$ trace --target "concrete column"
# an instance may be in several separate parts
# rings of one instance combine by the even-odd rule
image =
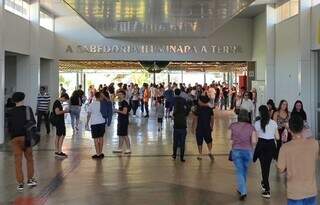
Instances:
[[[275,41],[276,39],[275,34],[276,14],[276,10],[274,5],[267,5],[266,8],[266,49],[267,53],[266,55],[266,59],[265,88],[265,95],[266,99],[272,99],[276,100],[275,97],[276,88],[275,73]]]
[[[26,96],[25,104],[31,106],[34,110],[36,107],[36,103],[40,82],[40,57],[39,52],[40,54],[39,47],[39,11],[40,9],[39,0],[32,0],[30,3],[30,41],[29,39],[30,47],[30,56],[19,56],[17,59],[17,91],[25,92]]]
[[[3,144],[4,142],[4,115],[5,97],[5,54],[3,38],[4,25],[3,8],[3,0],[0,0],[0,144]]]
[[[315,112],[316,108],[316,98],[315,91],[316,93],[315,70],[314,65],[311,61],[311,12],[312,0],[304,0],[300,2],[299,28],[299,34],[300,52],[298,64],[299,82],[298,87],[299,97],[303,102],[305,111],[307,112],[308,120],[315,133],[315,128],[316,116]]]
[[[49,85],[50,85],[49,89],[52,100],[58,98],[59,96],[59,75],[58,60],[50,60],[50,80]]]

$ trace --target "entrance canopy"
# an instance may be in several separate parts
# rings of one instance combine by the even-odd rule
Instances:
[[[139,61],[59,61],[59,67],[60,71],[78,71],[90,69],[97,70],[130,70],[130,69],[134,70],[143,69],[143,68]],[[175,61],[169,63],[165,70],[177,71],[181,70],[182,71],[189,71],[202,72],[207,71],[220,72],[224,72],[245,71],[247,68],[247,62],[183,62]]]

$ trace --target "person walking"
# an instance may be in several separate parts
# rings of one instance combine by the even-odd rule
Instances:
[[[263,105],[259,107],[260,118],[261,119],[255,122],[255,127],[258,137],[258,142],[254,154],[253,161],[256,162],[259,158],[261,169],[262,175],[262,179],[261,186],[263,191],[262,193],[262,197],[267,198],[271,197],[270,191],[269,176],[272,159],[275,159],[276,155],[276,148],[275,139],[278,140],[279,138],[279,134],[277,130],[277,124],[274,120],[270,119],[269,111],[267,106]]]
[[[141,108],[140,106],[142,116],[143,116],[144,110],[144,92],[146,83],[143,84],[143,85],[139,90],[140,104]]]
[[[148,84],[146,84],[145,83],[144,88],[143,100],[146,113],[145,118],[149,118],[149,101],[151,96],[151,92],[148,86]]]
[[[213,160],[214,162],[214,157],[212,151],[212,132],[214,124],[214,114],[213,109],[209,106],[210,98],[207,96],[200,96],[199,99],[200,102],[193,113],[194,114],[193,116],[192,131],[196,133],[196,138],[198,149],[199,155],[197,158],[198,160],[202,160],[202,149],[203,141],[205,141],[207,145],[209,153],[208,155],[212,162]]]
[[[103,138],[105,133],[105,126],[106,122],[102,115],[101,110],[101,98],[100,92],[96,92],[95,95],[95,100],[89,105],[88,110],[86,127],[89,127],[89,123],[90,123],[91,131],[92,138],[94,139],[96,154],[92,156],[92,159],[100,159],[104,158],[103,150],[103,146],[104,140]]]
[[[60,96],[64,94],[66,94],[66,90],[63,86],[63,84],[60,84]]]
[[[232,123],[229,128],[231,131],[231,143],[232,145],[231,158],[233,162],[236,169],[237,182],[238,186],[237,191],[240,196],[239,200],[245,200],[248,191],[247,186],[247,175],[248,169],[251,163],[253,155],[253,147],[257,142],[257,138],[255,129],[248,121],[249,116],[247,110],[240,110],[238,117],[238,122]]]
[[[174,96],[174,92],[170,84],[169,83],[167,90],[165,90],[163,96],[164,94],[165,101],[165,105],[166,111],[165,116],[166,118],[170,117],[170,114],[172,110],[173,106]]]
[[[132,95],[132,104],[133,116],[136,116],[136,113],[139,106],[139,90],[138,85],[135,85]]]
[[[159,97],[157,100],[156,109],[156,113],[158,125],[158,132],[160,132],[162,130],[163,120],[165,110],[164,105],[163,98]]]
[[[281,147],[277,164],[279,171],[286,174],[286,182],[288,205],[316,205],[317,203],[317,174],[316,172],[319,153],[319,145],[317,141],[313,138],[306,139],[303,135],[304,123],[302,116],[296,115],[292,115],[289,121],[289,128],[292,135],[292,141],[285,144]]]
[[[73,131],[73,133],[75,133],[79,131],[80,115],[82,103],[82,100],[80,94],[78,90],[77,90],[73,92],[71,97],[70,100],[70,110],[71,124]]]
[[[129,112],[130,110],[128,102],[125,99],[125,92],[122,90],[121,90],[117,93],[119,101],[119,106],[118,110],[115,110],[116,113],[118,113],[118,117],[117,134],[119,136],[119,140],[118,149],[113,151],[113,153],[122,153],[123,151],[123,144],[126,143],[127,148],[125,152],[123,153],[127,154],[131,154],[131,149],[130,140],[128,136],[129,116]]]
[[[55,150],[55,156],[58,158],[63,158],[63,159],[68,157],[62,150],[64,139],[66,135],[65,117],[63,116],[67,113],[69,113],[69,110],[63,110],[63,108],[62,103],[68,101],[69,99],[69,95],[65,93],[63,94],[62,94],[60,98],[55,101],[53,105],[53,113],[55,121],[54,125],[56,128]]]
[[[32,147],[26,143],[26,130],[25,126],[28,121],[27,116],[27,112],[29,112],[30,116],[29,122],[30,121],[36,124],[32,109],[24,105],[25,94],[21,92],[17,92],[12,95],[12,100],[15,104],[15,107],[8,111],[8,130],[10,134],[11,138],[11,145],[13,152],[15,161],[15,165],[16,179],[18,184],[16,189],[21,192],[24,188],[24,183],[23,166],[22,164],[23,158],[24,155],[26,160],[27,166],[27,185],[32,186],[36,186],[37,182],[34,178],[34,163],[33,158]]]
[[[37,129],[40,133],[41,127],[41,125],[44,118],[44,120],[46,127],[46,131],[47,135],[50,134],[50,129],[49,112],[49,108],[51,99],[49,94],[45,92],[45,87],[41,86],[43,87],[40,87],[40,93],[38,94],[37,101],[37,107],[36,111],[37,119]]]
[[[173,129],[174,127],[173,136],[173,154],[171,158],[176,159],[178,147],[180,148],[180,158],[181,162],[185,162],[184,156],[185,150],[185,143],[187,132],[187,118],[189,111],[186,100],[184,98],[180,97],[180,93],[181,93],[180,89],[176,88],[174,92],[175,94],[174,104],[173,111],[173,118],[174,124]]]
[[[285,100],[281,100],[277,111],[275,112],[273,116],[273,120],[277,123],[278,128],[278,132],[280,137],[277,141],[277,146],[276,159],[278,158],[279,152],[282,145],[284,143],[291,140],[291,135],[288,131],[288,124],[290,117],[290,113],[288,110],[288,102]]]
[[[113,105],[110,96],[109,92],[107,91],[107,87],[104,87],[102,92],[100,94],[101,97],[100,102],[101,106],[100,110],[102,115],[105,120],[105,123],[108,127],[111,126],[113,114]]]
[[[240,109],[240,110],[243,109],[247,110],[249,114],[249,118],[250,122],[249,120],[250,124],[252,122],[254,117],[255,117],[254,114],[254,105],[251,99],[250,98],[250,93],[246,91],[243,96],[243,98],[241,102]]]

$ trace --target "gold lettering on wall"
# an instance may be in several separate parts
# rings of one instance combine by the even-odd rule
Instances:
[[[242,52],[240,45],[200,45],[196,46],[192,45],[149,45],[144,45],[78,45],[74,46],[68,45],[65,50],[66,53],[83,53],[100,54],[104,54],[108,53],[112,54],[126,53],[124,54],[133,53],[141,54],[158,53],[169,53],[182,55],[195,54],[209,54],[213,55],[218,54],[237,54]]]

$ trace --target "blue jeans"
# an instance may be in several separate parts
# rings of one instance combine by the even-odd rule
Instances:
[[[70,110],[71,124],[73,129],[78,128],[79,123],[80,119],[81,106],[70,106]]]
[[[316,196],[314,197],[307,198],[303,199],[297,200],[288,199],[288,203],[286,204],[291,205],[317,205],[317,200]]]
[[[246,195],[247,193],[247,174],[248,168],[252,160],[253,155],[251,150],[232,149],[232,159],[234,163],[236,169],[237,181],[238,186],[238,190],[241,194],[242,195]]]

